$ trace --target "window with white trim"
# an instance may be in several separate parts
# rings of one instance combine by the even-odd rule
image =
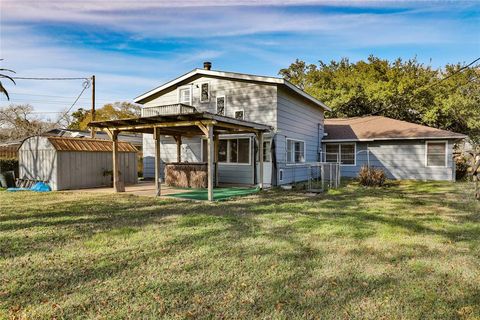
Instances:
[[[355,149],[355,143],[346,143],[338,144],[330,143],[325,145],[325,161],[334,163],[339,162],[343,165],[355,165],[356,161],[355,156],[356,158]]]
[[[447,143],[444,141],[439,142],[435,141],[427,141],[426,144],[426,167],[447,167]]]
[[[305,142],[300,140],[288,139],[287,140],[287,153],[286,157],[287,159],[287,163],[301,163],[305,162],[306,155],[305,154]]]
[[[192,98],[191,95],[191,88],[189,87],[183,87],[185,88],[180,88],[178,89],[179,95],[179,103],[190,105],[191,105]]]
[[[225,96],[217,96],[216,99],[216,113],[219,115],[225,116],[226,115],[226,111],[225,109],[226,105],[226,101]]]
[[[205,83],[201,83],[200,86],[200,102],[204,103],[205,102],[209,102],[210,100],[209,83],[207,82]]]
[[[244,111],[242,110],[236,110],[234,113],[234,118],[240,120],[244,120]]]
[[[218,159],[219,163],[244,164],[249,164],[251,151],[250,144],[250,138],[234,138],[230,139],[220,139],[218,149]],[[203,162],[208,162],[208,143],[206,139],[203,139],[202,152]]]

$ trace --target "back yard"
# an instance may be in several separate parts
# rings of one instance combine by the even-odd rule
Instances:
[[[465,190],[472,190],[464,183],[428,182],[401,182],[384,189],[363,189],[354,183],[317,197],[283,191],[269,191],[236,200],[212,204],[172,200],[158,200],[133,196],[60,193],[41,194],[0,192],[0,318],[159,318],[291,318],[476,319],[480,317],[480,204],[470,199]]]

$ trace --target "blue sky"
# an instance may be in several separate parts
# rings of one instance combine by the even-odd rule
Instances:
[[[155,1],[151,0],[94,0],[74,1],[46,0],[1,0],[0,55],[4,67],[14,69],[18,76],[74,77],[96,75],[98,105],[108,102],[128,100],[166,81],[201,65],[204,60],[212,61],[214,69],[276,76],[279,69],[286,67],[297,58],[313,63],[346,57],[354,61],[365,59],[371,54],[390,59],[416,57],[420,61],[435,67],[448,63],[469,62],[480,56],[480,1],[367,1],[263,0],[226,0],[222,1],[202,0]],[[82,88],[82,81],[47,82],[18,80],[16,87],[7,84],[12,96],[11,103],[30,103],[40,112],[59,112],[68,107]],[[87,92],[80,101],[77,107],[88,107],[90,98]],[[3,97],[0,106],[9,105]]]

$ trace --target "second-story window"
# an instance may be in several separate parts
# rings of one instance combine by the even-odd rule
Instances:
[[[234,113],[234,118],[240,120],[244,120],[244,111],[242,110],[236,110]]]
[[[207,83],[202,83],[200,86],[200,91],[201,89],[200,96],[200,102],[208,102],[210,101],[209,88],[209,84]]]
[[[216,113],[219,115],[225,116],[226,115],[225,108],[225,96],[217,96],[216,99]]]
[[[185,87],[183,88],[179,88],[179,103],[185,104],[187,105],[191,105],[191,88],[189,87]]]

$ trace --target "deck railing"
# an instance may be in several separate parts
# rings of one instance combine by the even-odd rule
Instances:
[[[142,108],[142,117],[158,116],[167,115],[188,114],[193,113],[197,111],[195,107],[187,105],[181,104],[173,104],[171,105],[154,106],[146,107]]]

